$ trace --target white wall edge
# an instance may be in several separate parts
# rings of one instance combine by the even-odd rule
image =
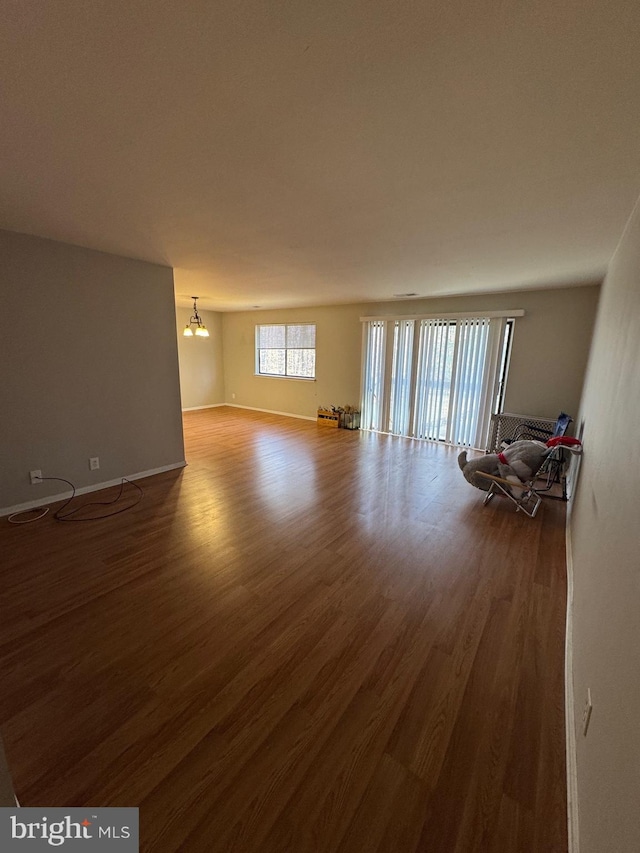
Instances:
[[[218,407],[225,406],[229,404],[222,402],[224,403],[209,404],[207,405],[182,408],[182,412],[186,412],[202,410]]]
[[[316,422],[317,418],[315,417],[301,415],[287,412],[271,410],[255,407],[245,406],[233,403],[226,403],[227,406],[242,409],[267,413],[277,415]]]
[[[565,651],[565,714],[566,748],[567,802],[568,842],[568,853],[579,853],[579,819],[577,773],[577,755],[575,721],[575,700],[573,682],[573,654],[572,631],[573,603],[573,566],[570,518],[567,514],[566,540],[567,602]]]
[[[136,480],[141,479],[172,470],[185,467],[187,464],[185,460],[178,463],[174,463],[145,471],[127,475],[99,483],[77,488],[75,492],[76,496],[108,488],[115,485],[120,485],[123,478],[129,480]],[[33,509],[69,498],[69,490],[62,493],[51,495],[10,507],[0,508],[0,517],[7,516],[16,513]]]

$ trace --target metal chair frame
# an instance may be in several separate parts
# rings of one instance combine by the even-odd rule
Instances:
[[[520,423],[515,431],[513,438],[507,440],[509,444],[519,440],[528,439],[546,441],[551,438],[563,436],[574,419],[569,415],[561,411],[552,430],[548,430],[527,422]]]
[[[582,447],[570,447],[556,446],[553,451],[544,461],[540,469],[531,480],[516,482],[480,471],[475,472],[475,476],[479,476],[491,481],[488,491],[483,501],[483,505],[487,505],[497,493],[507,497],[516,507],[516,511],[522,511],[530,518],[534,518],[544,497],[554,500],[567,501],[566,482],[562,474],[565,462],[562,451],[567,451],[572,454],[578,454],[582,453]],[[556,481],[562,485],[562,497],[547,494]],[[535,484],[540,477],[547,477],[546,487],[536,489]],[[513,494],[513,489],[521,492],[519,497]]]
[[[477,470],[476,476],[481,476],[491,481],[490,487],[483,501],[483,505],[487,505],[498,493],[501,493],[509,499],[516,507],[516,511],[522,511],[530,518],[534,518],[543,499],[533,485],[534,481],[518,484],[506,479],[498,477]],[[522,491],[521,497],[517,497],[511,492],[514,488]]]

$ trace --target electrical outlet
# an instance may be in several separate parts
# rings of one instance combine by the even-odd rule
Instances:
[[[99,461],[99,457],[92,457],[90,458],[89,459],[89,466],[90,470],[95,470],[99,469],[100,466]]]
[[[234,393],[232,393],[232,399],[235,400],[236,396],[236,394]]]
[[[29,472],[30,482],[32,485],[36,484],[40,484],[42,481],[42,472],[40,469],[36,469]]]
[[[582,721],[583,736],[586,737],[591,717],[592,709],[592,701],[590,688],[588,688],[583,712]]]

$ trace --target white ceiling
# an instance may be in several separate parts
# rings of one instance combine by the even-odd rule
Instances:
[[[200,295],[200,307],[222,310],[391,299],[396,294],[440,295],[577,284],[601,279],[640,189],[640,4],[635,0],[415,0],[329,0],[298,2],[287,0],[0,0],[0,117],[0,227],[174,266],[177,298]]]

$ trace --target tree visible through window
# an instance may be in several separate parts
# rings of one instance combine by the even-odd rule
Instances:
[[[256,326],[256,374],[264,375],[311,379],[315,379],[315,346],[316,324],[274,324]]]

